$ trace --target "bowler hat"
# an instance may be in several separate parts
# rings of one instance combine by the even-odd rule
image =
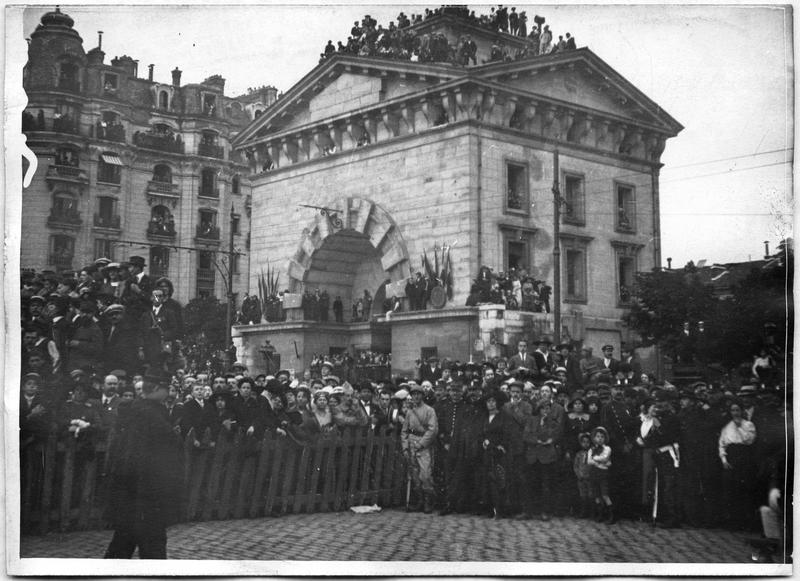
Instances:
[[[143,257],[139,256],[131,256],[128,261],[132,266],[135,266],[140,268],[144,268],[145,264],[145,260]]]

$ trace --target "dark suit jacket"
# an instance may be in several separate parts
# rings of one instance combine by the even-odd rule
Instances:
[[[210,407],[207,402],[203,408],[194,400],[192,399],[183,404],[183,409],[182,416],[180,420],[181,431],[184,436],[192,429],[194,429],[194,436],[196,440],[201,441],[206,427],[206,421],[205,408]]]
[[[434,383],[442,377],[442,369],[438,366],[432,369],[431,369],[430,365],[426,364],[420,368],[420,381],[429,381],[432,383]]]
[[[104,348],[103,363],[108,371],[119,368],[123,369],[132,375],[139,371],[143,363],[138,358],[138,349],[144,345],[140,326],[131,322],[129,319],[123,318],[115,328],[113,335],[109,336],[111,328],[108,324],[103,328]]]
[[[603,368],[607,369],[615,376],[618,371],[620,362],[616,359],[612,358],[607,366],[605,363],[605,359],[601,357],[600,361]]]
[[[536,364],[534,357],[531,353],[525,353],[525,359],[523,359],[518,352],[508,360],[508,369],[512,371],[520,367],[526,368],[530,370],[534,369]]]

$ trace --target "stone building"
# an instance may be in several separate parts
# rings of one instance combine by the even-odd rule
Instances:
[[[477,64],[425,63],[337,54],[324,60],[235,138],[233,146],[249,156],[252,175],[253,219],[252,265],[271,263],[280,270],[280,287],[292,291],[284,300],[288,320],[234,329],[240,357],[256,369],[264,365],[260,347],[266,338],[279,352],[282,367],[303,369],[314,353],[364,349],[392,352],[393,372],[413,373],[415,360],[432,353],[463,361],[514,352],[517,339],[553,332],[553,314],[506,310],[501,306],[465,307],[470,288],[483,265],[498,271],[523,268],[553,285],[554,163],[558,151],[558,179],[562,200],[560,230],[562,338],[594,346],[631,340],[620,320],[627,309],[634,273],[661,265],[658,190],[660,158],[667,140],[683,127],[587,47],[507,62],[486,62],[492,43],[518,44],[520,40],[443,14],[414,26],[444,33],[451,44],[469,32],[478,46]],[[449,245],[453,271],[452,296],[443,308],[409,312],[404,281],[421,268],[420,255]],[[343,298],[344,323],[303,321],[297,294],[318,288]],[[349,321],[350,305],[368,289],[379,307],[385,294],[403,300],[403,310],[388,317],[375,307],[368,322]],[[259,273],[251,267],[251,288]]]
[[[23,83],[29,100],[23,116],[23,131],[39,162],[32,183],[22,194],[22,226],[21,263],[23,267],[58,271],[78,269],[102,256],[119,262],[133,255],[145,255],[151,276],[168,276],[175,284],[177,299],[183,303],[198,295],[226,295],[225,281],[215,265],[228,249],[230,228],[234,228],[234,246],[241,254],[234,263],[233,291],[239,295],[247,289],[250,187],[246,167],[231,155],[230,139],[276,100],[276,89],[267,87],[235,99],[224,95],[225,80],[217,74],[198,84],[181,85],[181,70],[174,68],[171,82],[156,82],[152,64],[145,79],[139,76],[139,62],[126,55],[105,62],[101,33],[97,46],[86,53],[72,18],[57,9],[44,15],[30,39]]]

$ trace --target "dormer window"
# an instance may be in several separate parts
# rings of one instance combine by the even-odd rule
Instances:
[[[67,62],[61,62],[59,70],[58,87],[65,90],[77,92],[80,91],[79,70],[78,66],[76,64]]]
[[[119,78],[117,74],[111,73],[104,73],[104,83],[103,85],[104,91],[113,92],[117,92],[119,82]]]
[[[166,110],[169,108],[169,95],[167,91],[160,91],[158,96],[159,108]]]
[[[210,94],[203,94],[202,108],[203,114],[209,116],[215,116],[216,108],[216,95]]]

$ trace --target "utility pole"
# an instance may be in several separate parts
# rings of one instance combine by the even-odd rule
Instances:
[[[229,228],[228,265],[227,274],[227,308],[226,343],[225,347],[226,353],[230,346],[232,338],[233,304],[233,288],[232,290],[233,276],[234,244],[234,207],[232,204],[230,213]],[[231,365],[235,362],[231,361]]]
[[[561,280],[560,276],[561,272],[560,261],[561,256],[560,247],[560,213],[561,201],[559,181],[559,152],[557,147],[554,152],[553,167],[553,191],[554,214],[553,239],[553,310],[554,321],[553,324],[554,328],[553,341],[556,346],[561,343]]]

